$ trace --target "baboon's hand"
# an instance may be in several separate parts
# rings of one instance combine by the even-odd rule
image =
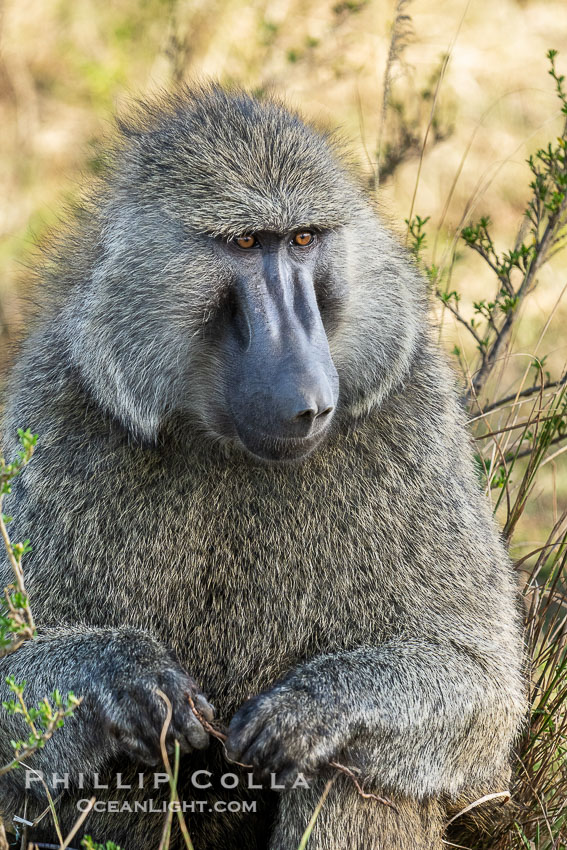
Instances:
[[[94,720],[113,750],[126,753],[134,759],[149,765],[162,763],[160,737],[167,713],[166,704],[159,692],[163,692],[172,703],[172,718],[166,735],[166,748],[170,754],[177,739],[182,751],[206,748],[209,737],[189,704],[189,696],[198,710],[208,720],[213,720],[214,710],[200,691],[196,682],[184,671],[164,648],[152,640],[136,640],[107,649],[104,667],[94,670],[92,691],[84,694],[85,709],[94,714]]]
[[[226,747],[228,758],[253,767],[259,777],[275,774],[278,784],[292,785],[299,773],[312,777],[344,747],[344,730],[331,705],[326,706],[301,688],[294,688],[291,683],[284,683],[247,701],[231,719]]]

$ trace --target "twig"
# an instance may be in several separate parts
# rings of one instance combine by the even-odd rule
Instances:
[[[391,808],[397,812],[398,810],[392,801],[369,792],[364,791],[352,769],[333,761],[328,764],[332,767],[346,775],[351,779],[360,795],[366,799],[372,799]],[[228,737],[227,733],[210,723],[196,707],[191,696],[188,695],[189,704],[193,712],[207,732],[222,742],[224,746]],[[253,765],[248,765],[233,761],[227,756],[228,761],[241,767],[249,769],[253,769]],[[224,748],[226,756],[226,746]]]
[[[383,89],[378,138],[378,146],[375,171],[375,187],[379,188],[382,162],[383,139],[386,123],[386,118],[390,97],[392,81],[392,69],[394,64],[399,57],[403,46],[404,37],[408,35],[408,29],[404,29],[402,25],[407,24],[411,20],[409,15],[404,14],[404,8],[412,0],[396,0],[396,4],[388,54],[384,75]]]
[[[59,708],[48,723],[44,731],[41,732],[41,741],[35,745],[26,747],[10,762],[0,768],[0,776],[1,776],[12,770],[20,763],[22,759],[26,759],[32,755],[50,739],[58,727],[59,721],[65,717],[65,709]],[[82,702],[82,698],[76,700],[77,705]]]
[[[62,795],[61,794],[54,800],[51,794],[48,786],[41,772],[34,769],[24,762],[20,760],[18,763],[25,768],[29,772],[33,773],[38,778],[44,789],[48,802],[48,806],[33,820],[33,827],[37,826],[49,812],[51,813],[55,830],[59,841],[61,845],[64,840],[62,835],[58,817],[56,812],[55,805]]]
[[[224,743],[227,738],[227,734],[219,728],[208,721],[204,715],[196,707],[191,695],[186,695],[191,709],[205,730],[214,737]],[[246,767],[251,767],[248,765],[242,765]]]
[[[558,416],[556,415],[549,416],[535,416],[534,418],[521,421],[509,426],[507,426],[485,433],[474,438],[475,441],[479,441],[504,433],[520,429],[521,428],[527,428],[532,425],[538,425],[539,423],[557,420]]]
[[[23,581],[23,574],[20,565],[15,557],[5,523],[2,511],[4,495],[0,493],[0,534],[3,540],[8,556],[9,561],[12,567],[15,576],[18,589],[20,592],[25,593],[25,589]]]
[[[515,460],[531,455],[533,448],[527,448],[522,450],[515,455]],[[554,445],[563,441],[567,438],[567,433],[558,436],[554,438],[549,442],[548,446]],[[552,455],[547,458],[540,464],[540,468],[556,457],[560,454],[564,452],[566,447],[556,452]]]
[[[364,790],[354,773],[353,769],[334,761],[333,761],[328,764],[330,765],[350,778],[354,784],[360,796],[366,799],[372,799],[393,809],[399,815],[399,811],[393,802],[388,799]]]
[[[439,76],[435,87],[430,114],[421,149],[416,178],[411,203],[408,221],[412,220],[418,190],[425,151],[430,131],[432,126],[438,98],[442,83],[454,48],[460,32],[463,22],[468,10],[471,0],[467,0],[466,5],[447,52],[444,57]]]
[[[0,457],[0,533],[16,582],[4,589],[7,607],[15,632],[12,642],[0,651],[0,657],[10,654],[20,647],[25,640],[32,639],[35,635],[36,629],[32,613],[27,598],[21,561],[26,548],[24,544],[12,545],[6,526],[6,520],[3,513],[4,498],[10,491],[9,482],[19,474],[32,457],[37,437],[33,437],[29,431],[18,431],[22,447],[19,457],[13,464],[6,464],[5,460]],[[25,600],[21,608],[15,607],[9,594],[12,590],[19,592]]]
[[[157,691],[166,704],[166,717],[163,724],[160,735],[160,746],[162,758],[167,770],[169,779],[171,770],[166,747],[166,737],[172,718],[172,704],[168,697],[160,691]],[[158,850],[166,850],[169,846],[171,835],[171,829],[173,818],[173,808],[169,805],[167,816],[164,825]]]
[[[536,393],[550,389],[563,386],[567,381],[567,371],[558,381],[549,381],[542,384],[536,384],[519,392],[513,393],[498,400],[484,407],[481,415],[472,418],[468,420],[469,423],[511,402],[513,402],[521,398],[526,398]]]
[[[461,314],[458,309],[452,306],[443,296],[444,295],[440,290],[436,290],[436,294],[442,302],[443,306],[447,308],[461,324],[463,324],[478,344],[481,357],[485,357],[484,348],[484,342],[475,329]]]
[[[497,359],[501,348],[508,338],[514,322],[518,315],[519,308],[526,296],[534,287],[537,273],[549,258],[549,250],[553,243],[557,228],[563,221],[567,207],[567,202],[565,199],[559,208],[548,220],[541,238],[536,237],[536,245],[533,258],[524,273],[523,279],[519,287],[514,293],[515,301],[514,309],[509,310],[488,352],[483,357],[481,366],[474,376],[472,382],[475,396],[478,398]],[[467,394],[467,400],[471,398],[472,393],[470,389]],[[485,254],[484,259],[489,262]]]

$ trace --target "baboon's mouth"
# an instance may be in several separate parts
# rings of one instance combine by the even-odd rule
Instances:
[[[282,437],[243,427],[235,423],[237,433],[240,443],[247,452],[255,457],[267,462],[280,463],[299,461],[311,454],[324,439],[328,432],[329,428],[325,427],[306,437]]]

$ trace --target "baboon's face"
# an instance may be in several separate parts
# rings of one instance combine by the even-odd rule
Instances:
[[[338,298],[329,297],[326,254],[328,247],[328,235],[308,229],[299,229],[285,234],[263,231],[244,235],[229,241],[215,240],[215,249],[219,254],[232,282],[226,301],[219,333],[222,358],[226,363],[225,408],[221,428],[229,437],[236,438],[253,456],[270,461],[293,461],[305,457],[323,440],[329,429],[338,400],[339,385],[337,372],[330,354],[327,333],[332,326]]]
[[[369,414],[405,376],[415,349],[425,300],[420,285],[391,236],[384,230],[329,134],[318,132],[277,103],[212,87],[175,94],[169,103],[149,105],[123,125],[123,144],[108,175],[108,185],[93,221],[92,268],[82,259],[70,279],[85,280],[72,289],[65,321],[72,355],[86,387],[99,404],[143,443],[153,444],[161,433],[196,439],[226,441],[247,452],[250,459],[272,462],[300,461],[321,444],[337,420],[354,422]]]

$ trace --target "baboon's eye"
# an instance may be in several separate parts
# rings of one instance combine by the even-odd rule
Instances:
[[[314,238],[313,232],[305,230],[306,231],[300,231],[295,234],[293,238],[293,243],[302,247],[309,245],[313,242]]]
[[[252,235],[246,235],[248,236],[237,237],[233,240],[239,247],[245,249],[249,249],[254,247],[258,244],[256,238]]]

